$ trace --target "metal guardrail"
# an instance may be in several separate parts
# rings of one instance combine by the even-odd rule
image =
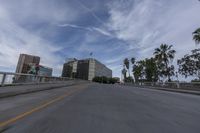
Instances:
[[[0,86],[11,85],[19,84],[23,84],[40,83],[49,83],[60,82],[65,81],[72,80],[72,79],[64,77],[53,77],[43,76],[28,74],[18,73],[4,72],[0,72]]]
[[[192,90],[196,91],[200,91],[200,82],[193,82],[189,83],[183,82],[142,82],[138,83],[132,83],[128,85],[146,86],[159,87],[166,88],[179,89]]]

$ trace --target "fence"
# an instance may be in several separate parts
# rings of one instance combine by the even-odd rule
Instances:
[[[29,74],[16,73],[4,72],[0,72],[0,86],[10,85],[23,84],[40,83],[48,83],[61,82],[69,80],[71,80],[73,79],[61,77],[53,77],[41,76]]]
[[[130,84],[128,85],[143,86],[160,87],[165,88],[180,89],[189,90],[200,91],[200,82],[189,83],[181,82],[162,82],[164,83],[160,82],[139,82],[141,83],[136,83]]]

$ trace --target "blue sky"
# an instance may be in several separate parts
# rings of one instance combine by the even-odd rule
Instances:
[[[14,72],[17,62],[20,53],[25,53],[41,56],[41,63],[54,69],[54,75],[60,76],[62,69],[62,65],[66,58],[74,57],[79,59],[82,58],[88,58],[90,52],[93,52],[93,56],[111,68],[114,76],[119,76],[122,68],[122,62],[125,57],[135,57],[139,60],[147,57],[151,57],[154,49],[162,43],[165,43],[173,45],[177,52],[176,59],[181,57],[185,54],[190,52],[191,49],[198,48],[192,39],[192,32],[200,26],[200,19],[199,15],[200,11],[200,2],[196,0],[115,0],[0,0],[0,71],[9,71]]]

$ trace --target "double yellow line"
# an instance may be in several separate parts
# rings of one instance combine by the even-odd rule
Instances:
[[[42,109],[50,105],[51,104],[52,104],[63,99],[68,96],[69,96],[74,93],[83,89],[83,88],[79,89],[76,89],[76,91],[72,91],[65,94],[54,99],[43,104],[28,111],[18,115],[15,117],[10,119],[3,122],[0,122],[0,128],[2,128],[9,125],[10,124],[11,124],[17,121],[18,120],[23,118],[27,116],[32,114],[33,113]]]

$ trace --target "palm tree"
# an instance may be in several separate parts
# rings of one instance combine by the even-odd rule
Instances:
[[[193,40],[197,43],[195,44],[200,44],[200,28],[197,29],[197,30],[193,32]]]
[[[133,56],[131,59],[131,63],[134,65],[135,64],[135,60],[136,60]]]
[[[169,81],[170,80],[170,76],[172,76],[168,73],[167,72],[168,68],[169,68],[168,66],[171,60],[172,62],[175,56],[176,51],[172,49],[173,46],[172,45],[162,44],[161,43],[160,48],[156,48],[154,53],[155,57],[156,60],[158,64],[162,64],[161,70],[163,74],[164,75],[168,76]]]
[[[125,82],[127,70],[125,68],[125,64],[122,70],[122,75],[124,76],[124,80]]]
[[[130,77],[129,65],[130,63],[129,64],[129,59],[127,58],[124,59],[124,64],[127,70],[128,70],[129,76]]]

